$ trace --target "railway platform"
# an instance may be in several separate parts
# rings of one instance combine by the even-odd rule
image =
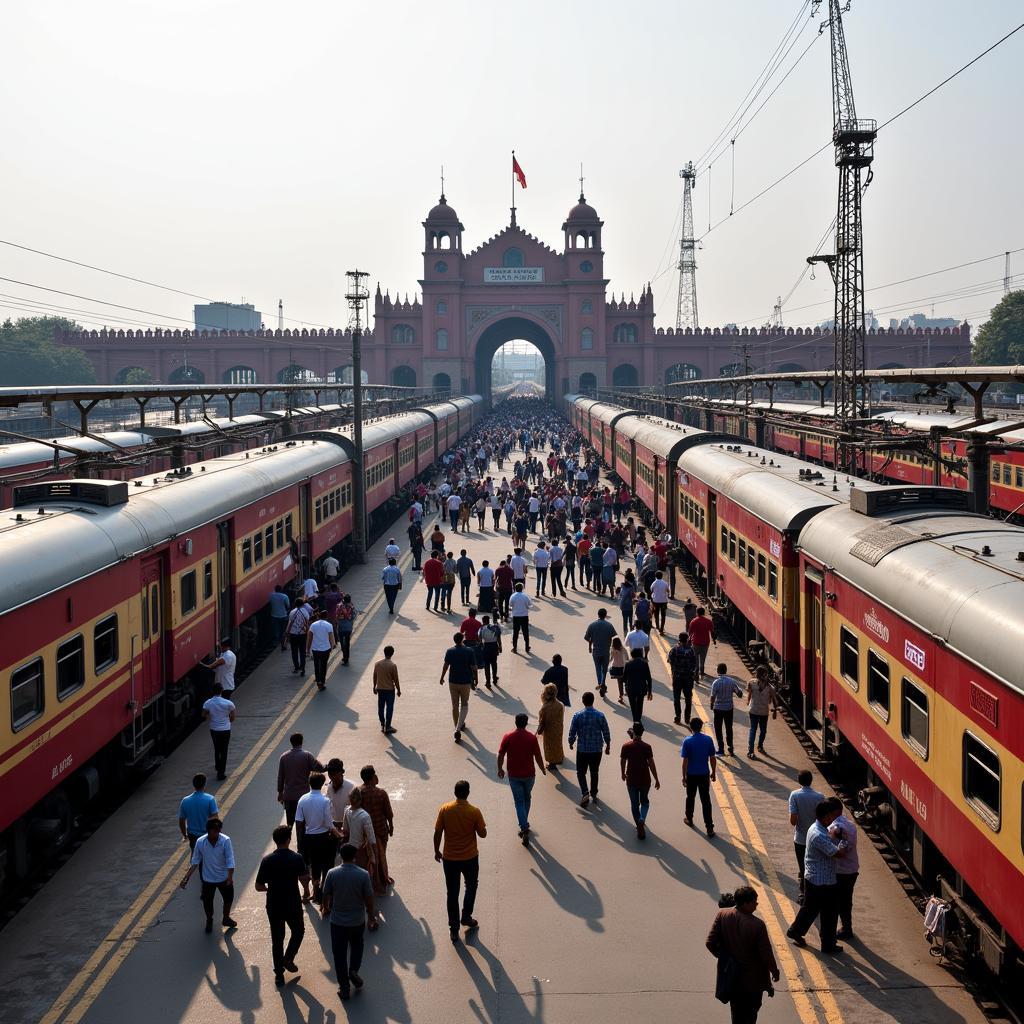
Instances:
[[[713,793],[717,834],[713,839],[684,825],[679,749],[684,729],[674,725],[664,637],[655,638],[650,657],[656,692],[645,719],[662,786],[651,794],[647,841],[637,840],[617,762],[630,717],[612,689],[598,703],[612,727],[612,756],[603,763],[600,802],[581,809],[571,750],[559,771],[538,779],[533,795],[531,848],[520,845],[511,795],[496,773],[496,747],[518,711],[528,711],[535,729],[542,673],[557,652],[568,667],[573,709],[595,683],[583,633],[601,605],[619,628],[614,604],[583,589],[540,599],[531,615],[532,653],[514,655],[506,632],[499,687],[474,692],[462,743],[453,742],[448,688],[439,685],[443,655],[466,611],[455,591],[451,615],[424,610],[425,589],[403,545],[404,588],[390,617],[379,582],[386,537],[342,581],[360,609],[349,666],[332,659],[325,693],[292,674],[289,656],[273,650],[240,687],[226,781],[213,782],[213,750],[205,727],[190,735],[0,933],[0,1021],[66,1024],[341,1022],[570,1022],[619,1019],[726,1021],[729,1010],[714,1000],[715,963],[703,945],[721,893],[749,881],[755,888],[783,976],[773,999],[765,999],[761,1022],[977,1024],[988,1018],[954,976],[929,955],[920,916],[873,845],[862,837],[853,938],[842,956],[823,956],[812,928],[807,949],[796,948],[783,935],[796,909],[797,881],[786,799],[808,756],[781,718],[770,722],[765,757],[745,759],[745,712],[737,709],[737,756],[722,759]],[[263,895],[253,890],[256,870],[284,813],[275,798],[277,761],[295,730],[321,762],[338,755],[351,778],[372,763],[395,808],[395,833],[387,852],[395,888],[378,902],[383,924],[367,936],[363,990],[343,1004],[336,993],[328,927],[309,906],[297,974],[275,988]],[[205,935],[197,885],[179,890],[189,851],[177,832],[177,809],[195,771],[206,771],[236,853],[234,929]],[[433,859],[431,837],[436,811],[463,777],[487,822],[476,914],[481,927],[456,946],[448,940],[442,871]],[[379,731],[370,673],[386,642],[394,646],[402,684],[391,737]],[[508,535],[488,529],[454,536],[445,527],[449,549],[495,564],[512,550]],[[680,630],[686,583],[680,582],[668,616],[669,637]],[[722,645],[708,655],[747,678],[736,653]],[[709,719],[707,681],[698,688],[696,713]]]

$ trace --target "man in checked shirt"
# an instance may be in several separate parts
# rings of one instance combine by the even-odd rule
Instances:
[[[581,791],[580,806],[587,807],[592,799],[597,802],[599,771],[603,753],[610,755],[610,733],[606,716],[593,707],[595,698],[591,690],[582,695],[583,708],[574,714],[571,720],[568,736],[568,745],[571,750],[578,741],[577,775]],[[587,776],[588,771],[590,775],[589,788]]]

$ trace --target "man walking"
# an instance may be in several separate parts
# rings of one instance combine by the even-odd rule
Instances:
[[[649,794],[652,778],[656,789],[661,789],[654,760],[653,748],[643,740],[644,727],[638,720],[629,731],[630,740],[623,744],[620,754],[620,764],[622,780],[626,783],[633,818],[637,831],[637,836],[641,841],[646,838],[645,822],[649,811]]]
[[[441,601],[444,584],[444,571],[443,562],[439,552],[435,550],[423,565],[422,578],[427,588],[426,609],[431,611],[431,601],[433,601],[433,610],[437,612],[439,603]]]
[[[707,836],[713,837],[715,833],[710,798],[710,784],[715,781],[717,765],[714,742],[703,731],[703,721],[695,716],[689,723],[691,735],[684,740],[681,747],[682,769],[682,782],[686,792],[684,823],[692,828],[696,797],[699,793]]]
[[[680,724],[683,720],[689,721],[691,714],[694,679],[697,669],[697,660],[687,633],[683,632],[678,635],[678,643],[669,650],[668,659],[672,677],[672,685],[674,712],[674,724]],[[681,706],[681,697],[685,699],[685,712]]]
[[[297,844],[309,868],[312,884],[314,901],[321,901],[323,879],[334,863],[337,840],[341,838],[341,831],[333,824],[334,809],[331,800],[321,791],[326,781],[323,772],[315,771],[309,774],[308,792],[298,801],[295,817]]]
[[[800,787],[790,793],[788,803],[790,825],[795,829],[793,837],[795,854],[798,865],[799,901],[802,905],[804,898],[805,882],[804,878],[807,831],[816,819],[816,808],[825,799],[824,795],[811,787],[813,776],[809,770],[803,770],[798,775],[797,780]]]
[[[460,742],[466,719],[471,689],[477,686],[477,668],[475,652],[465,646],[462,632],[453,635],[454,646],[446,651],[440,682],[443,686],[447,675],[451,698],[453,723],[455,727],[454,738],[456,742]]]
[[[490,616],[485,614],[482,618],[482,624],[479,634],[485,679],[485,684],[488,689],[492,689],[492,683],[497,684],[499,678],[498,671],[498,658],[502,650],[502,630],[497,621],[492,622]]]
[[[391,557],[381,573],[381,577],[386,601],[388,605],[388,614],[393,616],[396,598],[398,593],[402,588],[402,574],[397,565],[396,557]]]
[[[500,780],[505,778],[505,762],[507,756],[509,785],[513,798],[519,826],[519,835],[524,846],[529,847],[529,814],[531,806],[531,796],[538,766],[542,774],[547,775],[536,734],[527,730],[528,714],[520,713],[515,716],[515,730],[505,734],[500,742],[497,758],[497,773]]]
[[[204,662],[207,667],[214,671],[214,682],[220,685],[222,695],[229,700],[235,688],[235,672],[237,659],[232,649],[233,644],[229,636],[220,641],[218,656],[213,662],[208,663]]]
[[[624,667],[622,682],[628,699],[633,722],[639,724],[642,720],[644,701],[651,701],[653,697],[652,687],[653,683],[649,663],[644,657],[640,649],[633,649],[629,659]]]
[[[376,894],[384,894],[388,886],[393,884],[394,880],[389,874],[387,855],[388,840],[394,835],[394,817],[389,795],[379,784],[379,780],[373,765],[366,765],[360,771],[362,802],[363,809],[369,814],[372,823],[376,849],[371,868],[371,878]]]
[[[582,696],[583,708],[575,713],[571,720],[568,736],[568,745],[571,750],[578,741],[577,776],[581,791],[580,806],[587,807],[592,799],[597,803],[600,766],[603,752],[610,755],[610,733],[606,716],[592,707],[595,699],[593,691],[586,691]]]
[[[270,595],[268,600],[270,612],[274,643],[280,646],[281,651],[285,651],[285,632],[291,607],[291,601],[281,585],[276,585],[274,592]]]
[[[711,686],[710,701],[714,717],[714,729],[718,746],[717,751],[718,756],[724,756],[726,744],[730,755],[734,755],[733,737],[734,696],[744,696],[744,691],[737,680],[727,674],[727,667],[725,663],[719,663],[717,667],[717,676]],[[723,724],[725,729],[725,745],[723,745]]]
[[[546,594],[547,576],[551,558],[547,550],[543,541],[539,541],[537,549],[534,553],[533,559],[536,572],[535,591],[535,596],[539,597]]]
[[[602,697],[606,692],[606,678],[608,670],[611,641],[618,634],[612,623],[607,620],[607,611],[604,607],[597,611],[598,618],[589,625],[584,635],[594,662],[597,679],[597,684]]]
[[[294,824],[297,803],[309,790],[309,779],[312,772],[325,770],[313,754],[303,749],[304,737],[302,733],[295,733],[290,736],[290,750],[280,756],[277,780],[277,798],[284,808],[286,816],[286,823],[290,826]]]
[[[767,729],[769,712],[774,719],[777,715],[777,699],[767,666],[761,665],[756,669],[756,678],[748,682],[746,695],[750,725],[747,757],[754,759],[755,733],[760,729],[760,737],[757,747],[761,753],[765,753],[764,745]]]
[[[780,980],[780,972],[771,945],[765,923],[754,915],[759,900],[753,887],[744,885],[736,889],[733,895],[733,906],[718,911],[706,941],[706,947],[719,961],[719,973],[728,957],[732,959],[738,966],[729,994],[732,1024],[755,1024],[762,1003],[763,993],[775,994],[771,984]]]
[[[364,950],[364,934],[367,924],[372,931],[378,926],[374,903],[372,882],[368,872],[355,864],[356,846],[346,843],[341,848],[342,865],[330,869],[324,882],[323,895],[323,914],[330,919],[332,953],[339,985],[338,994],[344,1000],[350,998],[352,987],[357,991],[363,988],[364,982],[359,974]]]
[[[466,549],[461,549],[460,556],[456,561],[456,569],[460,585],[460,600],[465,605],[469,605],[471,597],[471,586],[475,568],[473,560],[468,557]]]
[[[526,653],[530,654],[529,611],[533,606],[532,602],[525,592],[523,583],[517,583],[514,592],[509,599],[509,610],[512,617],[512,651],[516,654],[519,635],[523,635]]]
[[[280,987],[284,984],[284,971],[297,972],[295,957],[304,938],[304,917],[297,883],[308,884],[309,876],[302,857],[290,849],[291,829],[288,825],[279,825],[271,832],[276,850],[262,858],[255,881],[256,891],[266,893],[266,910],[269,923],[275,984]],[[283,945],[286,925],[290,933],[287,948]]]
[[[382,733],[389,735],[398,731],[391,726],[396,698],[401,696],[399,677],[397,666],[393,661],[394,647],[389,645],[383,649],[384,657],[373,666],[373,693],[377,695],[378,715]]]
[[[448,498],[446,504],[450,522],[451,528],[454,533],[458,533],[458,526],[459,516],[462,500],[458,493],[453,492]]]
[[[846,847],[843,852],[836,860],[836,872],[838,891],[840,929],[836,939],[848,939],[853,937],[852,918],[853,893],[859,873],[859,858],[857,850],[857,828],[851,818],[845,814],[842,802],[833,796],[829,801],[837,815],[829,829],[829,836],[834,842],[845,841]]]
[[[570,706],[570,701],[568,677],[568,668],[564,666],[562,656],[557,653],[552,656],[552,665],[546,669],[541,679],[541,686],[543,687],[549,684],[554,684],[556,688],[556,698],[566,707]]]
[[[232,724],[235,719],[235,704],[221,695],[221,684],[214,682],[212,689],[214,694],[202,705],[203,719],[209,721],[210,733],[214,749],[215,767],[218,781],[226,778],[226,766],[228,750],[231,736]]]
[[[483,817],[478,808],[469,803],[470,783],[461,779],[454,786],[454,800],[441,806],[436,819],[433,840],[435,861],[442,863],[446,887],[448,924],[452,943],[458,943],[460,924],[469,929],[478,928],[478,921],[472,917],[478,887],[479,865],[478,838],[486,838],[487,832]],[[465,892],[460,916],[459,907],[460,884],[465,880]]]
[[[193,792],[180,801],[178,822],[183,840],[187,840],[192,851],[197,841],[207,830],[207,823],[210,817],[215,816],[218,812],[216,801],[212,795],[205,792],[207,777],[204,773],[197,773],[192,780]]]
[[[564,585],[562,581],[562,575],[566,554],[565,550],[556,539],[551,545],[548,553],[550,557],[550,572],[552,591],[552,596],[557,597],[560,590],[561,596],[566,597]]]
[[[839,907],[839,889],[836,870],[837,859],[847,848],[846,841],[833,842],[827,831],[839,814],[831,801],[825,800],[819,803],[815,811],[815,822],[808,828],[804,872],[805,883],[803,904],[786,934],[799,946],[807,945],[804,936],[820,914],[821,952],[828,954],[839,954],[844,951],[836,942]]]
[[[653,607],[653,623],[662,635],[665,635],[665,629],[668,605],[670,594],[670,587],[662,571],[657,571],[649,589],[651,602]]]
[[[234,895],[233,882],[235,861],[230,837],[222,833],[222,821],[218,816],[208,818],[206,834],[199,837],[193,849],[190,865],[180,885],[182,889],[186,888],[190,878],[198,867],[201,884],[201,899],[206,915],[205,933],[211,933],[213,925],[214,895],[218,890],[222,898],[222,923],[225,928],[236,928],[238,923],[229,917]]]
[[[293,664],[293,673],[305,676],[305,671],[308,627],[312,617],[312,609],[307,604],[304,598],[299,597],[296,601],[287,621],[286,632],[290,647]]]
[[[712,620],[706,616],[704,607],[698,607],[694,616],[687,624],[687,630],[697,658],[699,676],[702,680],[705,674],[705,662],[709,648],[712,643],[717,647],[717,639]]]
[[[326,612],[318,612],[314,620],[310,623],[307,635],[307,654],[312,654],[316,686],[319,691],[325,690],[327,669],[330,654],[336,643],[334,627],[328,618]]]

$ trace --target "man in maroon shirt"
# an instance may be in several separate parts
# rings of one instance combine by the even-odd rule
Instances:
[[[690,622],[688,628],[689,637],[697,659],[698,673],[699,679],[704,677],[706,656],[712,641],[717,648],[717,639],[712,621],[706,614],[704,607],[699,607],[695,616]]]
[[[508,601],[514,591],[514,573],[507,560],[502,560],[495,572],[495,586],[497,598],[497,605],[496,618],[502,618],[508,623],[509,615]]]
[[[497,762],[497,772],[499,779],[505,778],[505,761],[507,755],[509,782],[520,828],[519,835],[524,846],[529,846],[529,813],[531,805],[531,795],[538,767],[543,775],[547,775],[536,735],[527,730],[528,714],[520,713],[515,716],[515,730],[504,735],[499,746]]]
[[[636,722],[628,732],[631,739],[622,745],[620,756],[621,776],[626,785],[638,838],[642,840],[646,838],[645,822],[649,809],[649,794],[652,778],[656,789],[661,789],[654,760],[653,748],[643,740],[644,728],[641,722]]]
[[[431,610],[431,599],[433,599],[433,610],[437,611],[444,581],[444,574],[443,563],[436,550],[424,564],[422,571],[422,577],[427,588],[426,609]]]

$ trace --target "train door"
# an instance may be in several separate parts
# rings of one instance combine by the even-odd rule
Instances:
[[[709,600],[717,594],[717,575],[716,570],[718,542],[717,507],[717,495],[709,490],[708,495],[708,508],[707,559],[705,588]]]
[[[804,660],[803,664],[804,686],[804,708],[803,727],[819,750],[823,750],[825,742],[824,727],[826,704],[824,585],[823,573],[811,568],[806,568],[803,583],[803,605],[805,612],[802,618]]]
[[[233,624],[233,615],[231,591],[234,563],[234,553],[231,520],[217,523],[218,552],[217,561],[217,631],[216,636],[218,640],[223,637],[232,635]]]
[[[311,524],[310,520],[311,510],[310,490],[311,484],[304,483],[299,485],[299,510],[298,533],[296,539],[299,565],[301,573],[307,574],[307,567],[311,572],[310,550]]]
[[[141,567],[140,594],[141,603],[140,620],[140,661],[136,677],[136,699],[142,708],[160,694],[163,687],[164,663],[164,576],[161,555],[143,559]]]

